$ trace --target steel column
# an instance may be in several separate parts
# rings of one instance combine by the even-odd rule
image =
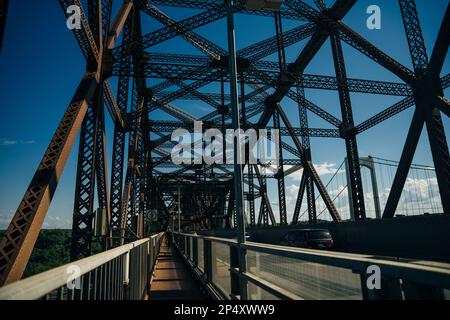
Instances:
[[[340,40],[335,35],[331,35],[330,37],[333,54],[336,77],[338,80],[340,103],[343,121],[341,132],[342,136],[345,140],[346,146],[350,182],[349,189],[351,195],[352,204],[355,220],[364,220],[366,217],[364,199],[364,194],[362,184],[362,180],[359,161],[359,157],[356,134],[354,127],[353,113],[352,111],[351,100],[347,84],[347,78],[344,57]]]
[[[237,224],[238,244],[245,243],[245,210],[244,205],[242,169],[241,141],[239,132],[241,128],[240,121],[240,115],[238,103],[238,78],[236,52],[235,41],[234,16],[234,0],[227,0],[227,26],[228,40],[229,62],[230,84],[231,108],[233,129],[237,132],[237,137],[234,138],[234,169],[235,197]],[[246,254],[244,250],[239,249],[239,273],[246,273]],[[239,291],[241,300],[247,300],[247,285],[245,280],[240,276],[240,289]]]
[[[306,188],[307,201],[308,215],[308,219],[310,223],[317,223],[317,216],[315,200],[316,200],[315,195],[314,182],[312,177],[307,170],[303,170],[302,183],[304,178],[304,186],[302,190],[302,184],[300,185],[299,196],[303,197],[305,188]],[[303,98],[298,100],[299,115],[300,121],[300,130],[309,130],[308,116],[306,107],[305,102],[306,101],[304,89],[300,85],[297,89],[297,93],[300,98]],[[304,151],[304,156],[307,161],[312,162],[312,156],[310,139],[310,135],[302,135],[302,140]],[[296,210],[300,210],[301,204],[302,199],[300,199],[300,203],[296,203]],[[298,222],[298,211],[295,211],[294,218],[295,216]]]

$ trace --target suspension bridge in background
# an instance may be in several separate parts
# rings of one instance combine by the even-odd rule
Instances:
[[[439,195],[435,168],[427,165],[412,164],[406,181],[404,189],[397,208],[396,216],[410,216],[428,214],[442,214],[443,210]],[[388,197],[399,163],[399,162],[370,156],[369,157],[360,159],[362,177],[367,217],[373,219],[380,219],[386,205]],[[349,183],[346,168],[346,159],[338,167],[325,186],[331,197],[336,207],[341,214],[343,221],[350,220],[355,220],[352,216],[348,187]],[[326,220],[326,207],[324,203],[320,201],[320,198],[316,198],[318,211],[317,218]],[[304,205],[299,220],[301,221],[307,218],[307,209]]]
[[[438,1],[444,15],[431,51],[427,50],[415,0],[398,0],[407,46],[397,49],[409,52],[412,68],[401,64],[345,23],[358,0],[123,0],[59,0],[67,19],[73,19],[71,8],[77,8],[80,27],[72,30],[86,63],[85,71],[37,169],[0,244],[0,299],[106,299],[110,300],[192,298],[239,299],[448,299],[450,286],[450,233],[450,157],[443,117],[450,117],[450,103],[444,92],[450,85],[450,76],[445,68],[450,36],[450,6]],[[79,141],[70,254],[72,263],[21,280],[75,142]],[[180,128],[194,136],[198,121],[222,134],[228,131],[274,129],[280,134],[266,137],[278,146],[276,172],[267,172],[267,163],[251,163],[243,152],[251,144],[238,133],[231,150],[218,151],[219,157],[233,159],[232,164],[174,164],[171,133]],[[413,112],[399,161],[359,155],[359,136],[409,109]],[[332,252],[280,245],[280,239],[288,230],[329,230],[336,244]],[[326,182],[314,162],[314,149],[322,147],[310,138],[344,142],[346,158]],[[274,27],[272,36],[239,49],[236,44],[236,15],[248,15]],[[397,82],[380,80],[352,78],[347,75],[349,63],[347,48],[393,75]],[[353,111],[354,93],[399,98],[397,102],[358,124]],[[412,164],[420,138],[426,129],[432,165]],[[309,96],[309,89],[336,92],[333,103],[341,114],[334,115],[332,106],[321,106]],[[306,73],[318,55],[332,62],[331,75]],[[8,34],[8,0],[0,0],[0,43]],[[375,290],[366,286],[369,266],[380,268],[382,288]],[[227,48],[201,34],[201,28],[211,28],[214,34],[226,36]],[[192,158],[204,153],[204,143],[194,137]],[[299,43],[299,54],[291,62],[285,50]],[[165,52],[169,40],[178,41],[177,52]],[[175,8],[187,17],[177,20],[168,13]],[[313,116],[324,124],[317,129],[311,126]],[[113,125],[112,142],[106,132],[107,122]],[[285,181],[297,175],[292,191]],[[112,146],[110,175],[107,147]],[[196,50],[183,52],[185,44]]]

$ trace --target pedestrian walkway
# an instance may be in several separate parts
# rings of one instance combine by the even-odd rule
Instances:
[[[201,300],[205,298],[191,275],[188,271],[180,256],[176,252],[174,248],[168,246],[165,242],[161,248],[155,269],[153,280],[151,284],[149,300]]]

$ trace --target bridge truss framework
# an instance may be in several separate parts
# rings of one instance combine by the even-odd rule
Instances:
[[[112,18],[112,0],[59,0],[65,13],[70,5],[82,7],[82,28],[73,31],[86,61],[86,71],[64,115],[0,245],[0,285],[21,279],[73,145],[79,133],[80,138],[73,220],[72,260],[90,255],[98,238],[94,234],[95,201],[105,214],[110,228],[100,241],[104,247],[122,244],[129,239],[141,238],[148,233],[149,212],[157,212],[161,223],[170,224],[178,201],[178,185],[186,196],[181,200],[184,214],[189,212],[192,225],[203,228],[232,227],[242,214],[235,214],[237,202],[242,201],[248,204],[249,226],[297,223],[303,200],[307,203],[309,221],[314,224],[317,219],[315,199],[318,192],[333,220],[338,223],[341,218],[313,164],[310,137],[341,139],[345,141],[350,181],[351,205],[356,220],[364,220],[366,216],[357,141],[358,135],[414,106],[415,110],[392,188],[382,218],[390,218],[394,216],[423,127],[427,130],[444,213],[450,213],[450,156],[441,115],[449,116],[450,104],[442,91],[450,85],[450,75],[440,76],[448,50],[450,35],[450,7],[445,8],[445,15],[430,59],[426,50],[418,14],[414,0],[399,0],[404,25],[414,69],[410,70],[383,52],[342,22],[357,0],[338,0],[329,8],[323,0],[315,0],[316,8],[300,0],[284,0],[280,11],[250,10],[240,1],[206,0],[180,0],[124,1],[116,16]],[[259,165],[238,166],[248,189],[243,198],[235,186],[236,167],[222,165],[207,167],[202,165],[174,166],[167,148],[172,147],[171,132],[179,128],[193,129],[195,121],[202,120],[205,125],[225,130],[237,122],[230,122],[236,109],[241,113],[238,119],[244,129],[273,127],[280,130],[280,164],[277,175],[263,175]],[[273,17],[276,35],[237,51],[235,56],[193,30],[227,17],[229,10],[235,13]],[[343,41],[389,71],[404,82],[398,83],[348,78],[342,46]],[[355,124],[350,92],[402,96],[403,100],[359,124]],[[304,88],[338,91],[341,113],[340,119],[305,98]],[[303,73],[313,58],[328,40],[331,44],[335,77]],[[179,36],[201,51],[204,55],[149,53],[144,50]],[[292,222],[287,220],[285,177],[303,168]],[[208,104],[215,110],[199,118],[174,106],[172,102],[179,99],[197,100]],[[114,123],[114,136],[111,176],[107,172],[105,121],[105,108]],[[180,21],[174,20],[157,6],[200,9],[198,14]],[[282,105],[286,96],[298,104],[300,127],[293,126]],[[267,179],[275,179],[278,187],[279,215],[277,220],[268,196]],[[287,63],[284,49],[303,40],[308,41],[294,62]],[[144,34],[141,19],[143,15],[148,15],[164,25],[161,29]],[[332,125],[335,129],[309,128],[308,113],[313,113]],[[219,93],[205,93],[198,90],[213,82],[222,83]],[[170,115],[171,120],[153,120],[150,114],[159,109]],[[288,19],[296,21],[301,25],[288,31],[283,30],[283,22]],[[116,95],[109,81],[111,77],[119,78]],[[148,87],[146,79],[165,79],[156,85]],[[230,81],[236,92],[225,94],[225,85]],[[276,63],[263,59],[275,53],[280,57]],[[240,84],[240,98],[236,100],[237,88]],[[261,205],[256,209],[255,200],[259,198]],[[254,91],[245,93],[247,85]]]

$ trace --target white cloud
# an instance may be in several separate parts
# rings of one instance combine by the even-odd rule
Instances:
[[[48,215],[45,219],[42,228],[45,229],[71,229],[72,221],[68,218],[61,217],[57,216]],[[0,210],[0,230],[6,230],[8,227],[15,213],[13,210]]]
[[[315,164],[315,168],[319,175],[335,174],[336,173],[338,169],[336,166],[338,166],[334,163],[330,163],[327,162],[320,164]],[[339,174],[340,173],[344,172],[344,170],[339,170]]]
[[[47,216],[45,220],[43,225],[43,229],[71,229],[72,223],[70,219],[57,216]]]
[[[29,145],[34,144],[37,142],[34,140],[16,140],[8,138],[0,138],[0,146],[4,146],[23,145]]]
[[[5,138],[1,138],[3,139],[0,139],[0,145],[2,146],[6,146],[17,145],[18,143],[18,141],[17,140],[13,140]]]
[[[4,230],[8,228],[9,225],[14,214],[15,213],[11,210],[6,210],[2,209],[0,212],[0,230]]]
[[[34,144],[37,142],[34,140],[28,140],[26,141],[20,141],[20,143],[26,145]]]
[[[321,176],[338,173],[342,173],[346,171],[338,168],[336,163],[323,162],[325,163],[315,164],[314,163],[314,167],[319,175]],[[303,169],[302,169],[295,172],[287,177],[291,178],[295,181],[300,181],[303,173]],[[284,167],[285,171],[290,169],[294,166],[286,166]]]

